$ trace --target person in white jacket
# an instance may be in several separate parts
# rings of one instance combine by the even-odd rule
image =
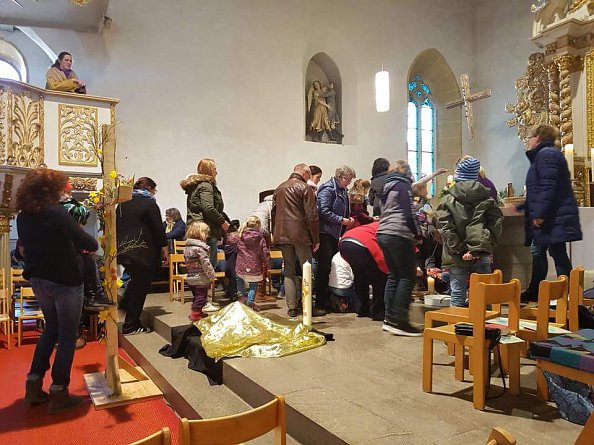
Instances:
[[[354,275],[350,265],[342,257],[340,253],[336,253],[332,259],[331,264],[331,269],[329,277],[329,285],[331,306],[338,312],[348,312],[352,300],[355,296],[354,285]]]

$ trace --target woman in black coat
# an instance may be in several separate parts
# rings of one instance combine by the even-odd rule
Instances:
[[[540,125],[531,131],[528,142],[529,148],[526,154],[531,163],[526,178],[526,195],[525,218],[526,245],[530,246],[533,259],[531,282],[521,298],[525,301],[537,301],[539,283],[546,278],[548,272],[547,249],[554,261],[557,275],[569,275],[572,265],[566,251],[566,242],[578,241],[582,239],[578,207],[572,189],[568,167],[564,156],[554,143],[558,136],[557,130],[549,125]]]
[[[141,177],[135,182],[132,200],[120,204],[116,211],[116,222],[118,246],[122,252],[118,254],[117,261],[124,266],[130,277],[124,296],[120,303],[120,308],[127,310],[125,321],[122,330],[122,334],[133,334],[149,332],[149,329],[141,325],[140,318],[146,297],[149,291],[153,276],[160,266],[162,255],[167,259],[168,255],[167,242],[165,230],[161,221],[161,213],[154,196],[156,192],[156,184],[151,178]]]
[[[369,199],[369,204],[373,206],[373,216],[380,216],[381,212],[381,196],[387,177],[390,164],[388,160],[384,158],[377,158],[374,162],[372,168],[372,173],[371,184],[368,195]]]

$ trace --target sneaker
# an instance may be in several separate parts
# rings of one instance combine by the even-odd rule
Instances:
[[[299,309],[289,309],[288,311],[288,315],[290,318],[294,318],[298,317],[301,313],[301,310]]]
[[[249,303],[248,301],[247,305],[249,308],[256,312],[260,312],[261,310],[259,306],[258,306],[254,303]]]
[[[423,335],[423,331],[419,329],[414,327],[407,321],[405,322],[393,323],[385,319],[382,330],[391,333],[395,335],[413,337],[418,337]]]
[[[213,305],[211,302],[209,302],[202,308],[203,312],[215,312],[219,310],[221,308],[218,306]]]
[[[87,334],[88,333],[84,332],[76,339],[75,349],[81,349],[86,346],[87,340]]]
[[[192,310],[191,313],[188,318],[189,318],[189,320],[193,322],[201,320],[203,318],[209,317],[208,316],[208,314],[204,312],[201,311],[203,310]]]
[[[146,333],[150,333],[151,329],[147,327],[143,326],[133,326],[128,328],[124,327],[122,329],[122,334],[125,335],[134,335]]]

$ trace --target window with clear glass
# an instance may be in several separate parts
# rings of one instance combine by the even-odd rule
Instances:
[[[4,60],[0,59],[0,78],[21,81],[21,75],[17,69],[11,64]]]
[[[435,108],[431,100],[431,92],[428,86],[423,82],[421,75],[416,75],[412,81],[408,83],[408,93],[409,99],[407,113],[407,158],[414,176],[417,180],[422,177],[434,172],[435,168]]]

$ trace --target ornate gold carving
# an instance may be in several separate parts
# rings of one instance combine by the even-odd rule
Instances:
[[[115,126],[116,122],[116,108],[115,110],[116,105],[115,103],[111,103],[110,106],[110,125]]]
[[[7,101],[5,89],[2,87],[0,87],[0,162],[6,160],[6,156],[7,130],[7,125],[6,121],[7,115]]]
[[[58,105],[58,132],[59,136],[58,161],[60,165],[93,166],[97,166],[98,162],[96,152],[98,129],[98,111],[96,107],[91,107],[61,104]]]
[[[0,215],[0,233],[2,234],[6,234],[10,233],[10,222],[13,216],[2,213]]]
[[[6,158],[1,160],[8,165],[36,168],[44,163],[43,133],[42,127],[43,119],[43,101],[40,99],[34,99],[29,91],[14,92],[10,88],[8,91],[8,141],[7,154]]]
[[[586,115],[587,143],[588,153],[590,148],[594,148],[594,52],[590,52],[585,55],[584,61],[586,80]]]
[[[570,5],[568,9],[568,13],[572,13],[580,9],[584,4],[588,3],[589,10],[592,3],[592,1],[591,0],[574,0],[572,5]]]
[[[9,208],[10,206],[13,185],[14,175],[7,173],[4,177],[4,182],[2,190],[1,203],[2,208]]]
[[[554,59],[559,69],[560,77],[559,85],[560,87],[560,100],[561,112],[560,117],[561,121],[560,126],[562,146],[573,143],[573,129],[572,106],[570,74],[578,63],[581,65],[581,59],[579,56],[571,55],[564,55]]]
[[[517,101],[515,105],[508,103],[505,108],[508,113],[515,114],[515,117],[506,121],[509,127],[517,126],[518,137],[526,144],[528,129],[536,125],[547,122],[547,97],[548,93],[547,82],[547,73],[544,63],[544,53],[534,53],[529,56],[526,72],[519,78],[515,82]]]
[[[574,48],[577,49],[585,48],[591,46],[592,33],[588,33],[584,35],[579,37],[575,37],[569,36],[568,39],[568,45]]]
[[[585,158],[581,156],[574,156],[574,178],[572,181],[573,192],[579,207],[590,206],[589,179],[589,171],[586,165]]]
[[[74,190],[87,191],[97,191],[97,178],[83,177],[69,177],[69,180]]]
[[[550,62],[546,66],[548,81],[548,120],[549,124],[559,129],[560,121],[559,89],[559,72],[555,62]]]
[[[555,53],[557,49],[556,42],[554,42],[547,45],[546,44],[545,51],[545,55],[551,55]]]

